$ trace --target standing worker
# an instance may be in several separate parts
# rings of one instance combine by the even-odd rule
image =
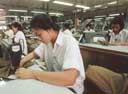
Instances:
[[[14,32],[14,42],[17,43],[21,43],[22,49],[23,54],[27,55],[28,52],[26,39],[24,33],[23,34],[23,29],[20,23],[16,22],[15,22],[11,24],[13,32]]]
[[[70,24],[68,23],[64,23],[63,27],[64,29],[64,33],[68,35],[73,36],[71,31],[70,30]]]

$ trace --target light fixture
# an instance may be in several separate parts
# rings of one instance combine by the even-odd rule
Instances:
[[[11,15],[5,15],[7,16],[3,16],[7,18],[14,17],[15,17],[15,18],[19,16]]]
[[[38,0],[40,1],[49,2],[51,0]]]
[[[10,9],[7,11],[14,12],[27,12],[27,10],[20,10],[14,9]]]
[[[113,19],[115,17],[108,17],[105,19]]]
[[[49,15],[54,15],[59,16],[63,16],[63,13],[62,13],[50,12]]]
[[[101,15],[99,16],[95,16],[95,18],[103,18],[107,16],[105,15]]]
[[[3,11],[5,9],[0,9],[0,11]]]
[[[5,24],[7,22],[5,21],[0,21],[0,24]]]
[[[71,3],[58,1],[53,1],[53,3],[63,5],[69,6],[73,6],[73,4]]]
[[[113,5],[117,4],[117,1],[112,1],[114,2],[109,2],[108,5]]]
[[[121,14],[118,13],[116,14],[111,14],[108,16],[119,16]]]
[[[32,18],[32,16],[20,16],[24,18],[24,17],[28,18]]]
[[[31,13],[40,14],[46,14],[46,12],[40,11],[31,11]]]
[[[94,8],[98,8],[102,7],[102,5],[95,5]]]
[[[102,9],[105,9],[109,7],[105,5],[105,6],[102,7]]]
[[[100,21],[104,18],[95,18],[96,21]]]
[[[90,7],[81,5],[75,5],[75,7],[85,9],[83,10],[87,10],[91,8]]]

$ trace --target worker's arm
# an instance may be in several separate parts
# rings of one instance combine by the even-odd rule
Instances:
[[[110,43],[110,45],[117,46],[128,46],[128,42],[124,43]]]
[[[20,67],[23,67],[23,65],[36,57],[36,53],[35,55],[34,51],[30,53],[26,56],[20,61]]]
[[[66,86],[70,86],[74,84],[79,73],[76,69],[70,69],[60,72],[51,72],[39,71],[31,70],[23,68],[19,68],[21,69],[17,70],[16,75],[18,78],[25,79],[35,79],[45,82],[56,85]]]

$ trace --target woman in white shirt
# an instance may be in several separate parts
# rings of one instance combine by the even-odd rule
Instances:
[[[64,33],[68,35],[73,36],[71,31],[70,30],[70,24],[69,23],[65,23],[63,27],[64,29]]]
[[[82,32],[96,32],[91,28],[91,24],[87,24],[85,29],[86,30]]]
[[[24,55],[27,55],[28,52],[26,39],[24,34],[23,31],[21,24],[17,22],[15,22],[11,24],[13,32],[14,32],[14,39],[13,39],[15,43],[20,43],[22,48],[22,51]]]

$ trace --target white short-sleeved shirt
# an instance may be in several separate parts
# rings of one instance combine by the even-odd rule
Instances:
[[[96,32],[92,29],[89,30],[86,29],[86,30],[82,32]]]
[[[24,53],[26,56],[28,52],[26,39],[24,33],[22,31],[18,31],[14,36],[14,41],[17,43],[21,43],[23,53]]]
[[[118,33],[120,34],[115,35],[115,33],[114,32],[110,32],[110,43],[121,43],[128,42],[128,31],[124,29],[123,30]]]
[[[74,68],[79,71],[79,74],[74,85],[72,86],[68,86],[74,89],[77,93],[78,94],[82,94],[84,89],[84,85],[83,84],[85,77],[85,73],[82,59],[78,44],[78,42],[72,37],[65,34],[61,32],[59,32],[59,34],[55,43],[54,47],[53,49],[51,44],[46,45],[44,44],[43,43],[38,46],[34,51],[38,56],[44,60],[45,60],[46,63],[51,63],[46,65],[48,65],[48,70],[51,71],[62,71],[67,69]]]
[[[71,31],[68,29],[67,29],[63,32],[68,35],[73,36]]]
[[[4,33],[8,36],[8,37],[12,39],[14,36],[14,34],[12,30],[9,30]]]

